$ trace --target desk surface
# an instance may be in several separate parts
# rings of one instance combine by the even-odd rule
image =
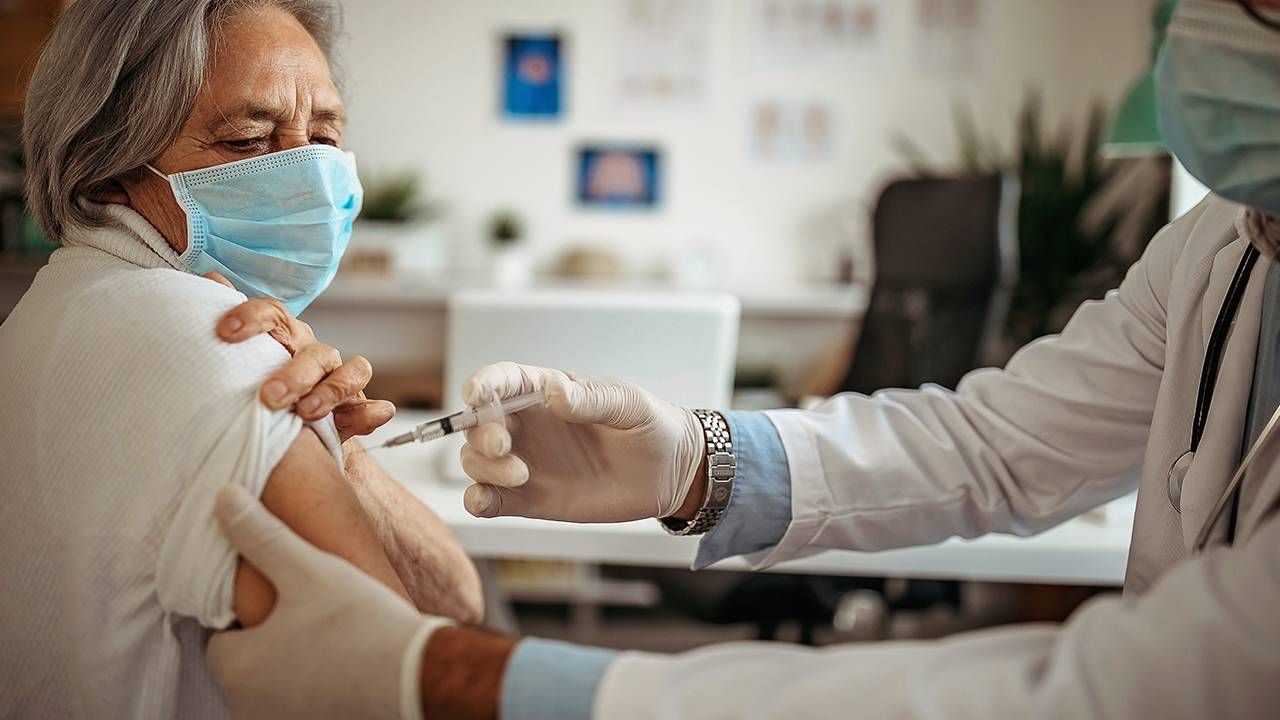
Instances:
[[[1104,511],[1080,517],[1032,538],[993,535],[973,540],[952,539],[935,545],[874,553],[834,551],[781,564],[770,570],[776,572],[858,576],[920,577],[1013,582],[1104,585],[1120,585],[1123,581],[1132,522],[1133,501],[1131,497],[1112,502]],[[387,471],[406,485],[452,528],[469,554],[477,558],[530,558],[660,567],[689,567],[696,552],[697,540],[666,535],[653,521],[592,525],[509,518],[478,519],[465,512],[461,498],[465,485],[455,465],[460,441],[450,438],[430,444],[407,446],[373,453]],[[365,442],[369,447],[430,417],[426,413],[405,411]],[[737,557],[715,565],[716,569],[743,570],[746,564]]]
[[[352,307],[364,305],[388,305],[414,307],[443,307],[450,294],[459,290],[496,288],[492,279],[460,273],[444,277],[431,276],[406,272],[383,274],[340,272],[326,291],[315,302],[321,308]],[[789,318],[832,318],[846,320],[860,316],[869,301],[869,288],[862,285],[780,285],[701,288],[684,290],[688,292],[708,291],[727,292],[739,298],[744,315]],[[527,289],[598,289],[616,291],[667,293],[682,290],[674,285],[640,279],[613,279],[606,281],[539,279]]]

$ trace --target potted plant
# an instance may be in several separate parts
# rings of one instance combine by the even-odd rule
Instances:
[[[921,148],[902,134],[895,138],[896,149],[916,173],[926,176],[955,172],[981,174],[1001,172],[1018,176],[1021,187],[1018,217],[1019,275],[1005,327],[1006,356],[1034,338],[1060,331],[1076,307],[1085,299],[1097,298],[1116,285],[1168,217],[1168,160],[1164,160],[1150,178],[1135,178],[1132,172],[1142,160],[1106,160],[1100,152],[1106,113],[1101,105],[1092,106],[1084,131],[1077,137],[1068,124],[1048,133],[1043,126],[1041,98],[1034,91],[1027,96],[1019,112],[1017,145],[1012,152],[1003,151],[996,142],[982,138],[968,107],[957,103],[953,112],[960,154],[958,167],[940,167],[929,161]]]
[[[495,212],[490,218],[488,225],[488,234],[492,256],[494,280],[500,286],[518,286],[528,284],[532,278],[532,269],[529,257],[523,242],[524,232],[523,223],[520,217],[514,210],[502,209]]]
[[[382,175],[370,174],[364,185],[365,194],[361,213],[354,227],[347,265],[355,269],[439,274],[446,268],[448,260],[443,228],[439,222],[440,208],[436,203],[424,199],[420,175],[412,171],[402,171]]]

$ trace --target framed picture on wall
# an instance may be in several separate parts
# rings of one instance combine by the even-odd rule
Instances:
[[[510,118],[537,119],[557,119],[562,113],[563,68],[561,54],[561,40],[558,34],[520,34],[506,36],[503,40],[503,113]]]
[[[640,145],[590,144],[578,147],[576,151],[576,200],[580,206],[609,209],[652,209],[659,204],[661,183],[661,152],[657,147]]]

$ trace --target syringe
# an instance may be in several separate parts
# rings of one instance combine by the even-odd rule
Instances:
[[[477,407],[469,407],[456,413],[422,423],[411,430],[387,441],[379,447],[388,448],[415,442],[425,442],[443,437],[488,422],[499,422],[506,415],[518,412],[543,402],[542,393],[535,392],[517,396],[503,400],[495,399],[488,404]]]

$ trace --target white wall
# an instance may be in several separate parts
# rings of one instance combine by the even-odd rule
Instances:
[[[887,140],[899,128],[941,158],[953,157],[954,141],[950,108],[954,99],[969,99],[979,120],[998,138],[1009,140],[1016,111],[1028,86],[1044,88],[1049,117],[1079,116],[1092,98],[1114,101],[1145,65],[1148,51],[1149,0],[985,0],[976,73],[964,78],[919,72],[914,0],[882,0],[882,62],[770,69],[753,60],[746,1],[714,0],[708,98],[695,109],[666,112],[622,112],[614,88],[620,3],[605,0],[346,0],[349,43],[343,55],[351,120],[347,141],[367,169],[421,168],[433,193],[450,207],[450,228],[465,263],[477,262],[485,218],[497,206],[513,206],[525,214],[535,252],[546,263],[565,242],[589,242],[615,248],[643,270],[699,237],[712,245],[729,284],[788,282],[831,277],[842,217],[852,214],[858,233],[865,233],[866,211],[881,184],[901,166]],[[584,212],[571,204],[571,149],[582,139],[655,141],[666,149],[665,203],[653,214]],[[502,31],[559,29],[567,37],[567,115],[557,124],[507,124],[498,117],[498,38]],[[748,111],[754,100],[770,97],[830,99],[839,131],[834,157],[820,164],[762,164],[750,156]]]

